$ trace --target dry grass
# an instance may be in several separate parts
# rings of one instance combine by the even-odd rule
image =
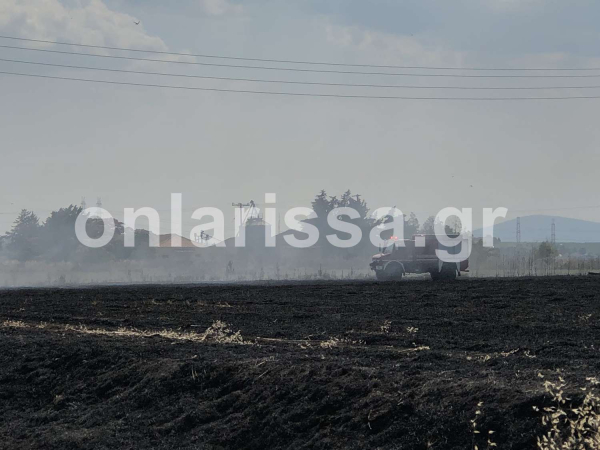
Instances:
[[[5,320],[2,325],[4,326],[2,327],[15,328],[28,328],[28,327],[23,321]]]
[[[508,358],[514,356],[523,356],[527,358],[533,359],[537,357],[528,350],[515,349],[503,352],[495,352],[488,354],[478,354],[466,356],[467,361],[476,361],[485,363],[493,359],[500,358]]]
[[[480,401],[477,405],[477,408],[475,412],[475,417],[471,420],[472,434],[472,448],[475,450],[479,450],[484,448],[489,449],[497,446],[493,439],[494,430],[489,430],[483,434],[479,427],[478,422],[483,412],[482,412],[484,403]]]
[[[580,388],[585,395],[579,407],[572,407],[571,398],[567,397],[565,393],[567,385],[563,378],[559,376],[559,381],[555,383],[548,381],[544,381],[544,388],[551,398],[554,404],[548,407],[543,408],[544,414],[542,418],[542,424],[549,428],[544,436],[538,437],[537,446],[539,450],[595,450],[600,449],[600,431],[599,398],[596,394],[595,387],[600,382],[595,378],[588,378],[589,386]],[[534,407],[537,412],[540,408]]]
[[[345,345],[365,345],[366,343],[360,340],[353,340],[346,338],[338,338],[334,337],[320,343],[320,347],[330,349],[328,348],[333,348]]]
[[[145,338],[157,336],[167,339],[209,343],[230,344],[237,344],[244,345],[252,343],[243,340],[240,331],[233,332],[227,323],[220,321],[215,321],[203,334],[170,330],[152,331],[121,327],[116,329],[90,328],[84,325],[52,325],[52,328],[62,331],[74,332],[83,334],[119,337],[130,337]],[[2,325],[11,328],[36,328],[45,329],[49,325],[45,322],[31,325],[21,321],[5,320]]]
[[[388,320],[385,320],[382,326],[380,326],[380,329],[382,333],[388,334],[391,330],[391,328],[392,322]]]
[[[227,323],[220,321],[215,321],[201,336],[201,341],[217,342],[223,344],[245,344],[246,342],[242,338],[240,331],[234,332],[230,329]]]

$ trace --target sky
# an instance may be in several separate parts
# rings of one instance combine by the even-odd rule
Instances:
[[[101,197],[104,207],[120,219],[124,208],[152,206],[160,211],[164,233],[168,233],[170,193],[183,193],[185,232],[197,224],[189,217],[194,209],[211,205],[225,211],[229,236],[233,228],[233,202],[264,201],[264,193],[276,193],[279,211],[307,205],[321,189],[338,196],[347,189],[364,197],[371,207],[396,206],[406,213],[414,211],[421,220],[447,206],[474,208],[474,226],[481,222],[481,207],[507,207],[511,217],[543,213],[600,222],[598,179],[600,132],[597,122],[600,99],[574,99],[558,101],[461,101],[312,97],[165,89],[138,86],[110,85],[0,74],[0,234],[9,229],[19,209],[31,209],[44,220],[51,210]],[[600,3],[591,1],[525,0],[387,0],[275,1],[191,0],[1,0],[0,5],[0,36],[189,54],[353,64],[470,68],[600,68]],[[352,71],[406,72],[422,74],[519,75],[600,75],[600,71],[483,72],[479,71],[407,70],[269,63],[127,52],[0,39],[0,45],[180,61],[172,64],[0,48],[0,59],[188,75],[336,83],[471,87],[543,87],[600,85],[600,78],[467,78],[341,74],[266,70],[183,64],[193,62]],[[0,71],[112,81],[225,89],[327,94],[422,97],[523,97],[600,96],[600,88],[492,91],[381,88],[275,84],[107,72],[0,61]]]

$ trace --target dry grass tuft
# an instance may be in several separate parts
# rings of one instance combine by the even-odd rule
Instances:
[[[338,338],[334,337],[320,343],[321,348],[333,348],[338,347],[342,345],[364,345],[367,343],[361,340],[356,341],[346,338]]]
[[[216,321],[202,334],[200,340],[204,342],[206,341],[224,344],[243,344],[247,343],[243,339],[239,330],[236,332],[232,331],[227,323],[220,321]]]
[[[586,394],[579,408],[566,403],[572,399],[565,396],[566,383],[563,378],[559,376],[559,381],[555,383],[548,381],[544,381],[544,388],[554,402],[553,406],[543,408],[544,414],[542,418],[542,424],[550,428],[542,437],[538,437],[537,446],[539,450],[600,450],[600,431],[599,398],[596,394],[594,386],[599,382],[594,378],[587,378],[590,387],[579,388]],[[538,406],[533,409],[539,412]]]
[[[22,321],[9,320],[5,320],[2,325],[4,326],[2,327],[17,328],[28,328],[28,326]]]
[[[385,320],[383,324],[380,328],[381,332],[386,333],[386,334],[390,332],[392,323],[390,320]]]

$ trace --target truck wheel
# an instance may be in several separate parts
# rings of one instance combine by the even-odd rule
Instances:
[[[386,279],[389,280],[399,281],[402,279],[403,275],[403,269],[401,265],[397,263],[389,263],[386,267],[384,271]]]

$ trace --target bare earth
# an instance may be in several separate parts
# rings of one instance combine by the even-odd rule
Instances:
[[[0,291],[0,449],[99,449],[180,448],[209,449],[324,448],[469,449],[491,429],[499,449],[532,449],[543,429],[539,413],[532,408],[549,404],[542,382],[563,375],[573,389],[572,402],[578,402],[577,390],[600,369],[600,277],[558,277],[527,279],[463,279],[456,282],[405,281],[398,283],[351,282],[263,283],[241,285],[143,286]],[[471,423],[479,402],[483,402],[477,421],[482,435],[473,435]]]

